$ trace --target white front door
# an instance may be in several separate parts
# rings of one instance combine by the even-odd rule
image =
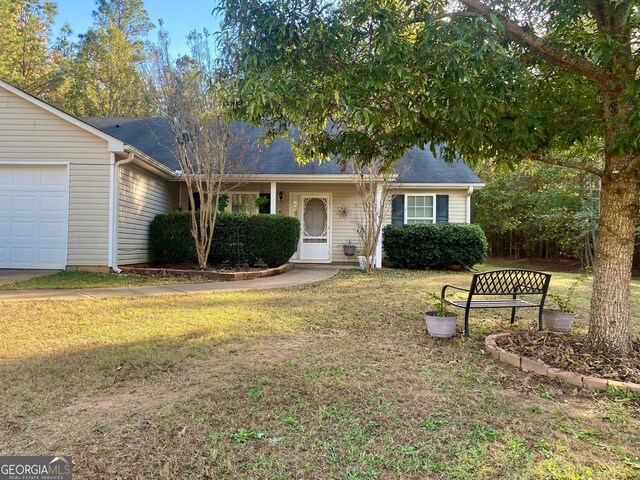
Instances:
[[[65,166],[16,166],[0,165],[0,268],[11,268],[62,269],[66,267],[68,191],[67,170]]]
[[[299,252],[299,259],[303,261],[311,261],[326,262],[330,261],[331,237],[331,208],[329,195],[301,195],[300,219],[301,223],[301,236]]]

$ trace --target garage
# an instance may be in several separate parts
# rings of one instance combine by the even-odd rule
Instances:
[[[68,205],[68,174],[66,165],[6,165],[0,165],[0,268],[25,269],[64,269],[67,264]]]

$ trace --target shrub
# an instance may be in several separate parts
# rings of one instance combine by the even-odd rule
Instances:
[[[459,265],[470,267],[483,261],[487,254],[487,242],[485,234],[479,226],[464,224],[418,224],[399,227],[388,225],[383,232],[383,246],[386,256],[393,266],[401,268],[423,269],[435,267],[445,267]]]
[[[300,223],[297,218],[280,215],[257,215],[250,217],[251,221],[250,252],[258,258],[262,259],[269,267],[275,267],[286,263],[297,250],[300,231]]]
[[[161,214],[156,216],[150,225],[150,247],[158,262],[165,264],[194,263],[197,257],[193,238],[191,234],[191,216],[190,212],[180,212],[176,211],[168,214]]]
[[[298,219],[280,215],[266,215],[220,214],[217,219],[213,239],[212,248],[208,259],[210,264],[230,263],[234,265],[255,265],[260,259],[271,268],[286,263],[295,252],[298,245],[300,226]],[[194,263],[196,259],[194,242],[190,232],[190,212],[172,212],[167,214],[157,215],[150,226],[151,244],[152,249],[159,263]]]

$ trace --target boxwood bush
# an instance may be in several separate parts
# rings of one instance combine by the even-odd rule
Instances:
[[[227,263],[234,265],[246,264],[253,267],[260,260],[270,267],[275,267],[286,263],[295,252],[298,245],[300,226],[298,219],[281,215],[264,215],[220,214],[217,219],[212,247],[208,261],[213,265]],[[150,226],[150,246],[158,262],[164,264],[197,262],[194,242],[190,232],[191,226],[191,212],[172,212],[167,214],[156,215]]]
[[[191,233],[191,216],[190,212],[184,211],[185,212],[178,211],[165,214],[157,215],[151,223],[149,235],[150,248],[159,263],[167,264],[194,263],[197,257],[194,243]]]
[[[488,246],[486,237],[482,229],[476,225],[448,223],[444,224],[419,224],[397,227],[390,225],[383,230],[383,247],[387,258],[393,266],[400,268],[420,269],[455,266],[461,265],[467,267],[480,263],[486,258]]]

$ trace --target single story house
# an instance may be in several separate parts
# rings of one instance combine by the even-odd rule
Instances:
[[[164,119],[100,118],[76,118],[0,80],[0,268],[35,269],[79,269],[97,271],[118,271],[118,266],[153,262],[149,246],[149,224],[157,214],[190,207],[179,164],[167,142],[170,133]],[[275,141],[267,148],[259,143],[259,129],[248,128],[245,133],[258,160],[246,183],[230,192],[230,210],[252,212],[258,196],[268,197],[263,212],[297,216],[302,222],[300,245],[291,261],[325,263],[344,261],[342,244],[359,242],[350,213],[358,209],[358,196],[351,176],[334,163],[298,165],[288,141]],[[415,148],[407,153],[400,163],[401,178],[393,185],[393,208],[388,212],[387,223],[470,222],[470,194],[484,184],[464,162],[446,163],[426,150]]]

